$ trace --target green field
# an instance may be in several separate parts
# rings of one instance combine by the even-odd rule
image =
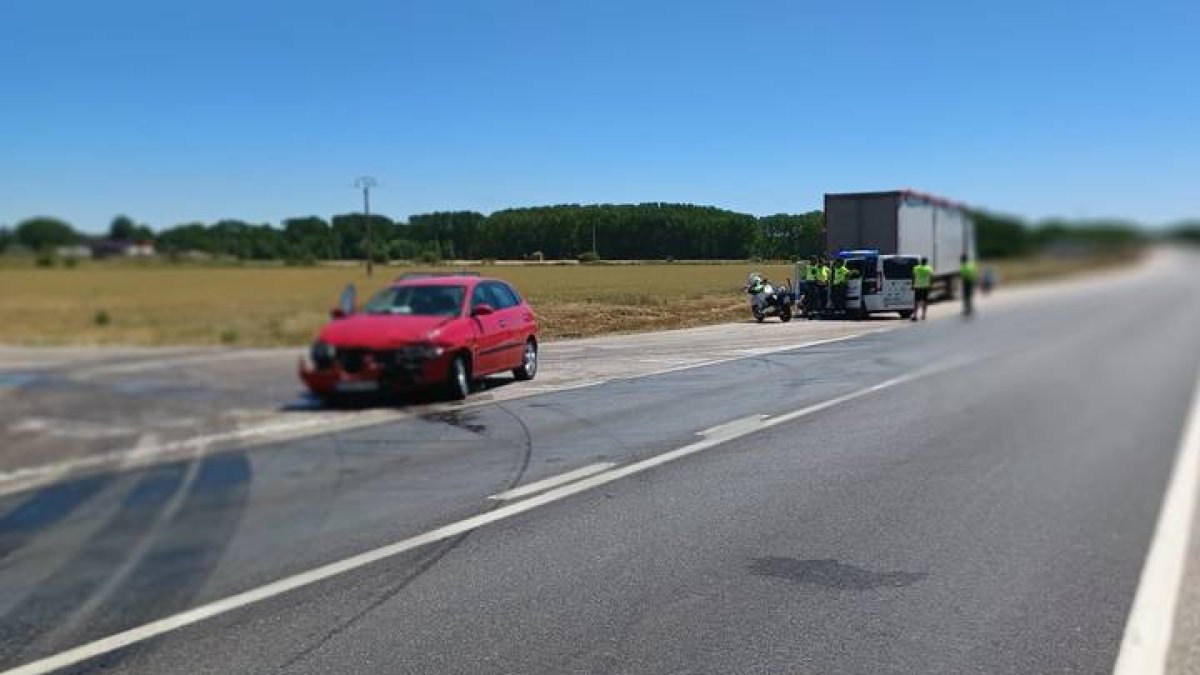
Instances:
[[[361,267],[201,266],[122,262],[83,262],[73,268],[37,268],[25,263],[0,266],[0,314],[7,318],[0,326],[0,343],[48,345],[73,344],[200,345],[277,346],[307,344],[322,325],[345,283],[356,283],[361,299],[411,267],[377,267],[371,279]],[[544,337],[576,337],[606,333],[680,327],[747,318],[746,299],[739,289],[752,268],[778,278],[789,276],[786,265],[718,264],[648,264],[613,266],[486,266],[477,271],[510,281],[530,300],[541,319]]]

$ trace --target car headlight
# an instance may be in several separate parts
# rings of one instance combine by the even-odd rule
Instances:
[[[332,365],[336,355],[336,349],[331,345],[321,341],[317,341],[310,347],[310,357],[313,363],[319,368],[326,368]]]
[[[440,345],[427,342],[421,343],[413,343],[399,350],[398,355],[401,358],[406,358],[423,360],[427,360],[437,358],[446,353],[446,348]]]
[[[428,359],[437,358],[445,354],[446,350],[443,346],[431,343],[425,343],[418,345],[418,351],[421,356]]]

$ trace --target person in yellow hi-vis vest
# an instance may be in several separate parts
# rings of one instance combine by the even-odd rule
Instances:
[[[859,276],[859,271],[851,269],[847,267],[845,259],[839,259],[836,264],[832,272],[833,279],[832,284],[832,298],[835,309],[839,311],[845,311],[847,298],[847,283],[849,278]]]
[[[965,253],[960,258],[960,276],[962,285],[963,313],[964,316],[971,316],[973,312],[973,294],[977,276],[975,264],[969,258]]]
[[[922,321],[926,318],[929,294],[932,283],[933,270],[926,257],[922,257],[918,265],[914,266],[913,271],[914,306],[911,321],[918,321],[918,310]]]
[[[818,262],[817,273],[817,289],[818,309],[824,311],[828,306],[828,294],[829,284],[831,277],[831,271],[826,261],[822,260]]]
[[[818,291],[817,286],[818,268],[817,259],[815,256],[810,258],[805,264],[803,279],[803,287],[804,299],[802,308],[804,316],[810,316],[813,311],[817,308],[817,297]]]

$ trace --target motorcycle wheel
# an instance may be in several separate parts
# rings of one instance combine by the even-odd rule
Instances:
[[[752,308],[752,314],[755,320],[760,323],[764,322],[765,316],[761,310],[756,307]]]
[[[792,312],[790,306],[785,305],[780,308],[779,315],[780,320],[785,323],[789,322],[792,318]]]

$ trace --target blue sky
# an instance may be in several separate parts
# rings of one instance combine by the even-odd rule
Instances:
[[[1200,3],[992,0],[763,2],[539,1],[308,1],[5,0],[0,6],[0,224],[37,214],[58,214],[86,230],[101,230],[115,213],[126,213],[159,229],[185,221],[237,217],[265,223],[300,214],[328,215],[357,208],[356,175],[376,176],[375,210],[394,216],[444,209],[493,210],[509,206],[555,203],[674,201],[710,204],[761,215],[818,209],[823,192],[911,187],[1026,216],[1130,217],[1154,224],[1200,214]]]

